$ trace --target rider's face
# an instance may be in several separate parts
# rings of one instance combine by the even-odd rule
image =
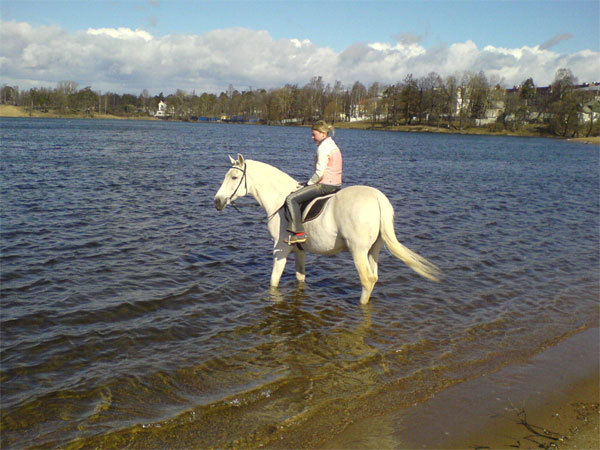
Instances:
[[[319,143],[327,137],[327,133],[312,129],[312,138],[314,142],[318,144]]]

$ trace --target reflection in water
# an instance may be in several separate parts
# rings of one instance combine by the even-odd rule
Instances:
[[[301,303],[303,299],[307,298],[307,295],[305,293],[305,281],[297,281],[296,284],[294,294],[289,296],[288,299],[292,299],[294,303]],[[269,290],[269,294],[271,301],[275,302],[279,302],[285,300],[284,296],[278,287],[271,286]]]
[[[271,301],[276,302],[280,302],[284,300],[284,298],[281,292],[278,287],[275,287],[271,286],[269,292],[269,297]]]

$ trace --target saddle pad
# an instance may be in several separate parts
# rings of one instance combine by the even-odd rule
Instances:
[[[328,200],[332,197],[335,193],[325,196],[316,198],[310,201],[307,205],[302,207],[303,213],[303,223],[313,220],[319,216]]]

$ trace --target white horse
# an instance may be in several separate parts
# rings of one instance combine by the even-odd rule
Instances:
[[[283,241],[288,236],[286,215],[282,207],[287,196],[299,188],[298,182],[285,173],[274,167],[258,161],[246,160],[239,153],[237,161],[230,157],[232,166],[225,175],[224,180],[215,197],[215,207],[220,211],[239,197],[250,195],[263,207],[267,214],[267,227],[274,242],[273,253],[273,268],[270,281],[273,288],[278,286],[288,255],[293,251],[296,257],[296,279],[302,283],[305,279],[305,251],[318,254],[331,255],[347,250],[351,252],[362,285],[361,304],[367,304],[374,286],[378,279],[378,257],[384,242],[392,254],[400,259],[416,272],[432,281],[438,281],[439,268],[398,242],[394,231],[393,208],[386,196],[377,189],[366,186],[352,186],[341,189],[327,202],[321,215],[304,224],[308,239],[301,247],[289,245]]]

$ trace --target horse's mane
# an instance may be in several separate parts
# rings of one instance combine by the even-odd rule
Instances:
[[[296,185],[298,182],[289,175],[281,170],[269,164],[262,162],[254,160],[246,160],[246,164],[249,164],[250,168],[258,169],[259,171],[263,172],[266,177],[275,184],[283,187],[287,184]]]

